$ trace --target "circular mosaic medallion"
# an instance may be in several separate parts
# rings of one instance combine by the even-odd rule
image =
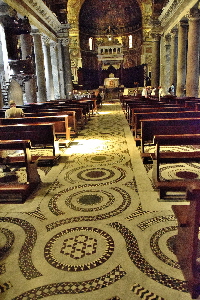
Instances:
[[[115,197],[110,193],[106,191],[100,190],[101,191],[91,190],[82,190],[84,191],[79,191],[67,197],[65,201],[66,205],[72,209],[78,211],[90,212],[93,211],[98,211],[106,208],[113,204],[115,200]]]
[[[98,153],[94,155],[91,155],[87,157],[84,156],[84,161],[85,159],[86,163],[100,164],[104,164],[108,165],[109,164],[113,164],[114,161],[117,164],[121,163],[125,158],[124,156],[118,153],[112,154],[107,154],[105,155],[99,154]]]
[[[97,179],[100,180],[104,180],[112,178],[115,174],[112,170],[104,169],[99,169],[99,170],[94,168],[94,169],[89,170],[85,170],[78,173],[77,176],[79,179],[86,180],[92,180],[96,181]]]
[[[100,185],[105,184],[107,185],[109,180],[112,180],[112,183],[117,182],[125,178],[127,174],[126,174],[125,170],[121,168],[116,166],[112,166],[111,168],[88,168],[90,167],[84,168],[75,168],[70,170],[65,174],[64,179],[69,182],[71,183],[75,183],[78,181],[80,185],[80,180],[81,180],[88,183],[91,182],[94,184],[95,181],[95,185]]]
[[[200,177],[200,169],[198,165],[196,164],[190,164],[184,163],[182,164],[166,164],[160,167],[160,179],[163,180],[169,180],[192,179],[199,179]]]
[[[97,228],[89,227],[76,227],[60,232],[51,238],[47,243],[44,250],[44,256],[47,262],[52,266],[58,269],[65,271],[83,271],[92,269],[100,265],[109,259],[112,254],[114,250],[114,242],[112,238],[109,234],[102,230]],[[98,247],[100,243],[101,247]]]
[[[170,266],[174,268],[180,269],[180,267],[177,261],[177,259],[173,252],[171,247],[175,246],[171,244],[170,248],[169,246],[169,242],[174,242],[174,231],[177,232],[177,226],[169,226],[171,227],[166,227],[159,230],[155,232],[152,236],[150,241],[151,249],[153,252],[157,257],[159,259],[163,262]],[[169,251],[173,253],[174,259],[171,258],[169,254]],[[163,253],[166,252],[167,254]]]

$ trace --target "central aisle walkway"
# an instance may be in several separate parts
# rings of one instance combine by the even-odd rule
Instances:
[[[0,233],[0,253],[2,258],[0,262],[0,286],[2,291],[0,299],[7,300],[35,299],[62,300],[135,300],[143,299],[186,300],[192,299],[186,290],[184,281],[172,247],[177,228],[177,222],[170,209],[171,204],[157,202],[158,195],[152,188],[151,184],[141,160],[119,102],[105,102],[98,114],[93,116],[86,126],[72,142],[69,148],[61,148],[62,155],[59,165],[39,170],[42,181],[41,187],[24,204],[10,205],[0,205],[1,228]]]

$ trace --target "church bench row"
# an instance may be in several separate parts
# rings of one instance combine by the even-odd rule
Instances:
[[[132,122],[131,126],[133,133],[134,131],[135,139],[138,139],[141,134],[141,121],[144,119],[166,119],[185,118],[200,118],[200,112],[194,111],[173,111],[173,108],[169,110],[171,111],[164,111],[160,110],[159,112],[150,112],[134,113],[133,124]]]
[[[145,145],[154,145],[153,142],[153,137],[156,135],[161,135],[188,134],[199,134],[200,132],[200,118],[178,118],[176,119],[146,119],[141,120],[141,156],[142,158],[146,158],[150,156],[150,153],[145,153]]]
[[[159,109],[165,107],[165,108],[172,107],[172,106],[171,104],[169,107],[169,104],[165,104],[161,103],[153,105],[151,104],[136,103],[138,104],[133,103],[135,104],[131,104],[127,106],[127,109],[125,113],[126,118],[130,126],[132,121],[133,116],[132,114],[134,110],[134,109],[141,108],[151,108],[157,110],[155,109]],[[173,107],[180,107],[176,105],[175,105]]]
[[[66,142],[70,140],[70,129],[68,125],[68,115],[61,115],[59,116],[41,116],[33,117],[13,118],[0,118],[0,125],[9,125],[28,124],[48,123],[52,123],[54,124],[55,136],[63,136],[66,141]],[[16,131],[17,129],[19,127],[16,127]]]
[[[21,166],[25,167],[26,173],[26,183],[12,183],[14,184],[4,182],[3,184],[0,184],[0,203],[23,203],[26,199],[40,183],[40,177],[37,171],[37,159],[32,159],[30,150],[31,148],[31,144],[30,140],[0,140],[0,151],[14,150],[18,150],[23,151],[23,156],[24,157],[20,156]],[[10,164],[9,157],[1,158],[1,164],[8,166]]]
[[[59,156],[59,143],[56,139],[55,130],[55,125],[52,123],[36,123],[34,124],[30,124],[0,125],[0,140],[30,140],[31,144],[31,147],[40,148],[48,148],[52,150],[52,155],[50,156],[42,156],[38,159],[41,161],[54,163],[57,159]]]
[[[145,107],[141,106],[139,107],[131,108],[131,115],[130,126],[133,127],[134,127],[135,121],[135,114],[138,113],[151,113],[168,112],[179,112],[190,111],[194,111],[194,110],[183,107],[177,106],[167,106],[149,107]]]
[[[25,113],[25,118],[46,118],[47,122],[51,116],[53,120],[53,117],[61,118],[65,116],[68,116],[68,128],[71,136],[71,134],[73,135],[78,133],[78,129],[76,116],[76,112],[74,111],[66,111],[50,110],[45,110],[40,112],[34,113]],[[67,125],[66,123],[66,127],[67,129]],[[57,129],[56,132],[58,132]],[[67,139],[69,139],[68,137]]]
[[[160,195],[160,199],[165,198],[167,191],[172,190],[180,191],[185,190],[188,184],[192,181],[196,181],[200,182],[199,179],[191,179],[177,180],[179,179],[171,180],[162,180],[160,177],[160,167],[162,163],[168,164],[172,163],[195,162],[200,162],[200,151],[196,150],[188,151],[179,151],[171,150],[169,147],[167,152],[166,146],[182,146],[195,145],[200,146],[200,133],[198,134],[176,134],[156,135],[154,136],[155,152],[150,154],[153,160],[153,170],[152,174],[153,180],[155,187],[159,189]]]
[[[134,114],[136,109],[149,109],[149,113],[150,111],[154,112],[163,110],[164,111],[183,111],[187,110],[187,111],[191,110],[191,111],[195,109],[193,109],[187,108],[187,109],[178,105],[174,104],[158,103],[160,104],[152,105],[146,105],[142,104],[138,105],[132,105],[128,106],[127,113],[127,120],[130,126],[132,126],[132,124],[134,121]]]
[[[32,109],[21,107],[26,115],[29,116],[33,116],[37,114],[39,115],[43,115],[47,112],[48,113],[47,115],[51,113],[60,112],[63,114],[68,114],[69,116],[69,125],[76,134],[77,132],[77,124],[82,130],[84,127],[84,126],[88,119],[88,116],[86,110],[84,110],[84,107],[75,107],[77,106],[71,104],[69,105],[54,105],[53,103],[53,105],[42,108],[44,107],[42,107],[39,109],[34,110]]]

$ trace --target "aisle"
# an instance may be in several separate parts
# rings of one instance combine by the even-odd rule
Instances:
[[[157,193],[153,190],[149,179],[141,160],[119,102],[114,101],[104,103],[98,114],[93,116],[79,136],[73,140],[69,148],[61,148],[62,156],[59,165],[49,168],[39,170],[43,185],[24,204],[12,205],[0,205],[1,228],[0,233],[0,254],[2,258],[0,262],[0,286],[2,291],[0,299],[9,300],[29,299],[68,300],[135,300],[142,299],[187,300],[191,299],[185,288],[182,274],[173,251],[173,246],[174,237],[177,232],[176,221],[170,209],[171,204],[157,202]]]

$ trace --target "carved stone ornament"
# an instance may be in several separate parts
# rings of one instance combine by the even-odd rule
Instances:
[[[19,6],[18,1],[13,1],[13,5],[11,5],[14,9],[20,8],[21,12],[22,10],[24,11],[24,15],[29,15],[29,13],[27,10],[27,6],[35,12],[38,16],[40,18],[49,26],[55,31],[58,27],[60,24],[55,14],[51,11],[49,9],[42,0],[23,0],[21,1]]]
[[[65,47],[69,45],[69,38],[62,38],[60,39],[62,46],[64,46]]]
[[[198,21],[200,18],[200,10],[196,8],[192,8],[187,16],[190,21]]]

